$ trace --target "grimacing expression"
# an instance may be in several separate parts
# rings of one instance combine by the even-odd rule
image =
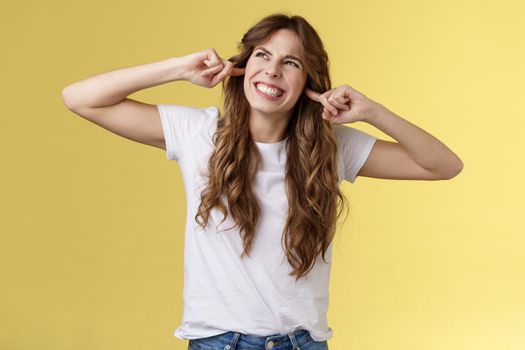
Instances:
[[[262,114],[290,113],[303,91],[307,78],[307,73],[303,62],[301,46],[295,33],[290,30],[282,29],[273,33],[269,39],[255,47],[247,63],[244,76],[244,93],[252,109]]]

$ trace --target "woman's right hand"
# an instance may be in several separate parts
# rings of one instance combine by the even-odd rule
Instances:
[[[234,68],[233,63],[220,57],[212,47],[203,51],[180,57],[183,70],[183,79],[191,82],[195,84],[209,88],[213,87],[222,81],[228,76],[237,76],[244,75],[245,68]]]

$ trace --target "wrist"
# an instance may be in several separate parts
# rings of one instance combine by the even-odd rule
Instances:
[[[168,65],[169,69],[169,80],[172,81],[188,80],[186,76],[187,70],[184,63],[183,57],[172,57],[167,60]]]
[[[372,124],[378,119],[376,118],[380,118],[381,114],[385,111],[386,107],[381,104],[377,102],[372,102],[372,103],[370,107],[366,112],[364,115],[363,121]]]

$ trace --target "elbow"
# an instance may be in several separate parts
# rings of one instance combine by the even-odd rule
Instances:
[[[450,167],[443,177],[444,180],[449,180],[455,177],[461,173],[463,169],[463,162],[461,161],[462,160],[458,158],[454,161],[454,165]]]
[[[77,99],[78,94],[74,91],[74,89],[72,85],[67,85],[62,91],[62,99],[65,105],[69,110],[74,111],[78,106],[78,97]]]
[[[69,110],[72,110],[73,106],[73,99],[70,87],[69,85],[62,90],[62,99],[64,103]]]

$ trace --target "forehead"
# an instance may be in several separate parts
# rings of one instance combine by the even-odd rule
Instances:
[[[285,29],[281,29],[272,34],[269,39],[255,46],[255,49],[263,47],[269,50],[272,54],[279,55],[291,55],[302,58],[302,48],[300,44],[299,40],[294,32],[290,30]]]

